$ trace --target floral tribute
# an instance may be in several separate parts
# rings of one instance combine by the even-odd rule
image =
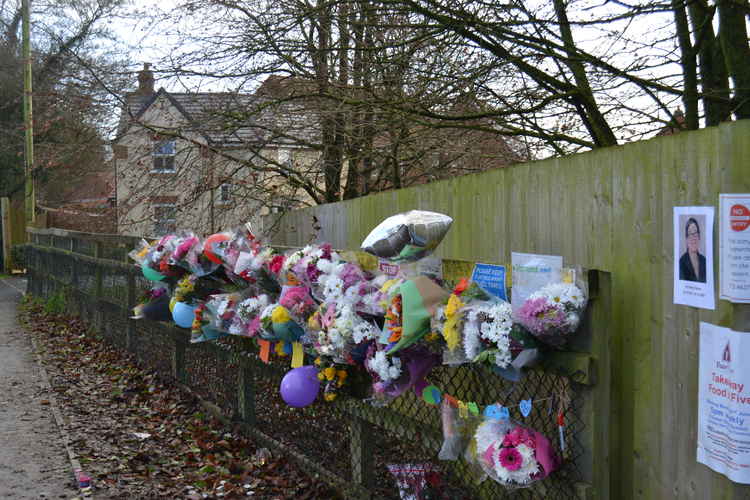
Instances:
[[[543,342],[556,347],[563,347],[571,334],[575,332],[580,324],[583,311],[586,305],[586,296],[579,287],[571,283],[555,283],[547,285],[530,295],[517,312],[516,317],[517,321],[533,335]]]
[[[562,348],[578,327],[587,302],[584,292],[577,285],[562,283],[548,285],[531,295],[519,310],[513,311],[509,303],[491,297],[477,285],[463,278],[451,291],[437,278],[418,273],[415,267],[403,266],[394,277],[361,265],[357,256],[335,252],[329,244],[312,245],[283,253],[267,245],[246,226],[201,238],[185,230],[151,242],[144,241],[130,253],[147,279],[153,282],[134,315],[161,322],[170,318],[190,332],[191,342],[211,341],[227,336],[243,337],[256,346],[259,358],[268,363],[273,355],[290,362],[301,384],[282,385],[279,390],[304,406],[321,392],[323,401],[337,401],[343,393],[369,399],[375,404],[387,404],[410,390],[430,404],[439,405],[442,392],[426,380],[433,368],[441,364],[484,363],[501,375],[514,380],[545,346]],[[465,432],[464,443],[474,437],[477,462],[490,477],[508,486],[522,486],[547,476],[557,466],[547,439],[535,431],[505,421],[489,419]],[[401,225],[381,229],[389,251],[403,262],[433,250],[448,227],[444,219],[413,214],[408,239]],[[458,415],[478,414],[479,406],[450,400]],[[376,238],[367,250],[377,253],[380,247]],[[438,231],[430,232],[430,224],[441,224]]]
[[[477,429],[475,434],[476,452],[478,463],[487,475],[494,480],[506,486],[513,487],[527,486],[534,481],[545,478],[559,466],[559,460],[547,438],[543,434],[506,420],[486,419]]]

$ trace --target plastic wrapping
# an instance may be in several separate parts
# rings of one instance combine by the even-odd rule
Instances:
[[[451,217],[438,213],[426,211],[414,210],[388,217],[370,232],[361,245],[362,250],[378,257],[394,261],[416,261],[431,254],[441,241],[449,229],[453,221]]]
[[[542,434],[508,419],[502,420],[486,418],[477,429],[474,436],[476,454],[475,459],[487,476],[510,489],[529,486],[534,482],[546,477],[559,467],[560,461],[547,438]]]
[[[454,407],[447,398],[443,398],[441,405],[441,419],[443,435],[443,442],[438,456],[439,460],[454,461],[461,457],[468,444],[471,437],[469,433],[469,419],[463,419],[459,417],[458,408]]]
[[[421,464],[391,464],[387,465],[389,471],[395,479],[401,500],[432,500],[445,498],[442,493],[443,488],[441,476],[438,467],[430,463],[425,463]]]

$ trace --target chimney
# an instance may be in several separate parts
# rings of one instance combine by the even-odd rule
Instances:
[[[154,79],[153,73],[150,68],[150,63],[144,63],[144,67],[138,74],[138,89],[137,93],[143,95],[150,95],[154,93],[155,80]]]

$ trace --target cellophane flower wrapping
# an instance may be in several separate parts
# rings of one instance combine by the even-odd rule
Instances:
[[[476,460],[488,477],[511,489],[530,486],[534,482],[545,478],[559,467],[560,461],[547,438],[542,434],[510,420],[499,420],[486,418],[478,427],[474,436],[476,447]]]
[[[260,295],[248,297],[238,302],[236,306],[236,313],[230,326],[229,333],[233,335],[255,337],[259,332],[261,328],[261,321],[260,316],[262,312],[270,303],[269,295],[261,294]]]
[[[440,499],[444,498],[442,480],[439,469],[436,465],[429,463],[421,464],[390,464],[387,466],[389,471],[393,476],[395,480],[402,500],[427,500]]]
[[[373,378],[373,398],[371,402],[377,406],[386,405],[409,389],[421,385],[424,381],[425,376],[431,371],[433,367],[441,363],[441,356],[431,351],[425,346],[420,344],[412,345],[400,351],[395,355],[389,355],[382,345],[373,342],[368,351],[365,366]]]
[[[453,461],[457,460],[462,454],[467,447],[471,436],[469,430],[471,423],[469,418],[460,418],[458,408],[452,406],[447,398],[443,398],[441,402],[441,420],[443,435],[443,442],[438,455],[439,460]]]
[[[515,314],[516,320],[533,335],[544,343],[557,348],[562,348],[579,326],[587,303],[587,298],[582,288],[572,283],[554,283],[545,286],[539,290],[531,294]]]

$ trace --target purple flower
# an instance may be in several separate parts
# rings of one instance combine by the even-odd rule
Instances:
[[[527,299],[522,306],[516,313],[516,319],[528,330],[533,334],[544,334],[550,330],[559,329],[565,326],[566,315],[564,309],[557,304],[549,301],[543,297]]]

